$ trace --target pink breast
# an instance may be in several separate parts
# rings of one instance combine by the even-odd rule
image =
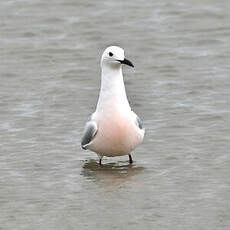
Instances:
[[[115,115],[114,113],[113,117],[109,118],[110,119],[105,119],[99,122],[97,135],[96,135],[94,144],[93,145],[94,151],[107,156],[115,156],[129,154],[132,149],[136,146],[138,141],[139,141],[138,136],[138,134],[135,125],[125,116]]]

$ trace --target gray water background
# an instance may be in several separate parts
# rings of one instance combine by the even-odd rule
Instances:
[[[50,229],[161,229],[182,230],[186,229],[203,230],[230,229],[230,92],[230,1],[204,0],[123,1],[27,0],[0,0],[0,229]],[[133,153],[134,164],[130,167],[127,157],[103,158],[104,167],[99,167],[95,153],[83,151],[80,147],[80,140],[83,128],[88,116],[94,111],[98,96],[100,84],[100,70],[99,63],[102,52],[108,45],[118,45],[124,48],[127,56],[135,65],[135,69],[124,67],[125,81],[128,97],[134,111],[142,118],[146,131],[144,143]]]

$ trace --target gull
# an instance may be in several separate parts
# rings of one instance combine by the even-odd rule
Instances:
[[[99,158],[99,163],[101,166],[103,156],[112,157],[125,155],[129,155],[129,163],[133,164],[131,153],[143,140],[145,131],[142,125],[140,118],[132,111],[127,98],[125,88],[122,71],[122,64],[125,64],[129,66],[134,67],[131,61],[125,58],[124,51],[122,48],[115,46],[107,47],[101,57],[101,85],[99,97],[96,110],[89,118],[85,126],[81,142],[81,146],[84,150],[88,149],[96,153]]]

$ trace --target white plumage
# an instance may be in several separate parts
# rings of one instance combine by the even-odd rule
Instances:
[[[111,46],[106,49],[103,54],[101,60],[101,88],[96,110],[91,116],[86,124],[81,144],[83,149],[89,149],[98,154],[100,161],[100,165],[103,156],[114,157],[114,156],[129,155],[130,164],[132,161],[131,152],[142,142],[145,130],[142,127],[141,122],[137,115],[131,110],[126,94],[123,78],[121,64],[126,64],[133,67],[133,64],[124,57],[124,50],[119,47]]]

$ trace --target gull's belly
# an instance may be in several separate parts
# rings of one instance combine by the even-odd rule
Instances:
[[[129,154],[142,140],[139,130],[133,121],[128,118],[127,116],[118,114],[100,121],[99,120],[98,131],[90,149],[101,155],[108,156],[116,156]]]

